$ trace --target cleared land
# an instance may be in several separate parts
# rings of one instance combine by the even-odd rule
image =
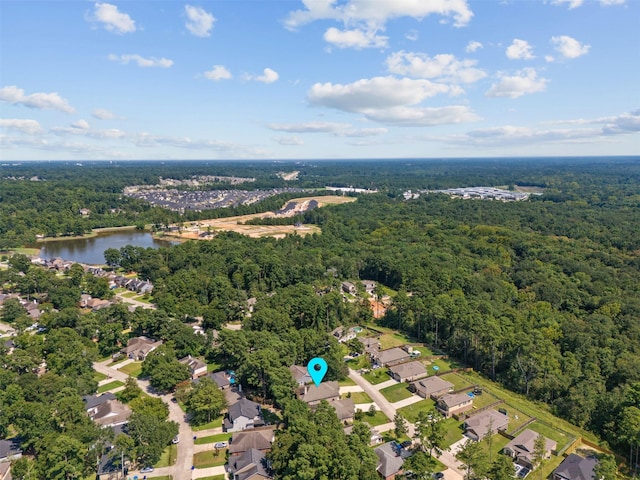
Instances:
[[[255,238],[269,236],[277,238],[283,238],[288,234],[295,233],[302,236],[312,233],[320,232],[319,228],[313,225],[244,225],[248,221],[259,218],[285,218],[305,211],[311,201],[316,201],[319,207],[353,202],[357,198],[341,196],[313,196],[293,199],[287,202],[283,207],[292,203],[296,203],[296,207],[284,213],[269,212],[224,218],[198,221],[184,227],[182,231],[166,232],[162,236],[174,237],[182,239],[212,239],[212,236],[201,237],[200,234],[213,233],[220,231],[231,231]]]

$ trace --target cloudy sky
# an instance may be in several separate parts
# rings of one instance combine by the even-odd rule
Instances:
[[[380,158],[568,155],[627,155],[640,153],[640,0],[282,0],[120,1],[115,2],[0,0],[0,159],[241,159]]]

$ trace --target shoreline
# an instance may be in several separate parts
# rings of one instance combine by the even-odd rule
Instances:
[[[36,243],[46,243],[59,241],[72,240],[78,240],[92,238],[96,237],[103,233],[118,232],[120,231],[135,230],[137,226],[122,226],[120,227],[106,227],[93,229],[90,233],[79,235],[40,238],[36,240]],[[146,232],[151,232],[145,225],[145,229],[137,231]]]

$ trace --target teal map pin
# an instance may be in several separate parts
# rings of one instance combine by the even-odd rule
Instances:
[[[321,382],[326,374],[328,369],[328,366],[325,360],[319,357],[315,357],[308,362],[307,368],[308,372],[312,379],[317,388]]]

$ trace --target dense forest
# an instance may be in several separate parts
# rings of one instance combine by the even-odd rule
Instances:
[[[124,213],[109,225],[135,221],[166,222],[173,214],[119,197],[123,185],[154,182],[158,175],[184,178],[188,174],[229,174],[257,177],[255,189],[275,179],[278,170],[301,170],[299,180],[286,186],[318,187],[333,184],[379,189],[379,194],[359,195],[357,202],[313,210],[291,220],[319,225],[322,234],[255,239],[223,232],[211,241],[191,242],[158,250],[126,246],[110,258],[114,266],[136,271],[153,282],[158,312],[130,314],[116,309],[77,318],[64,309],[65,299],[79,296],[79,284],[69,286],[52,277],[32,280],[36,273],[4,279],[35,295],[49,281],[49,294],[62,310],[43,319],[46,326],[61,326],[74,342],[86,342],[100,331],[89,351],[107,354],[117,348],[121,327],[171,340],[179,355],[204,354],[238,370],[241,381],[280,406],[291,401],[289,389],[269,390],[290,363],[306,361],[323,350],[330,363],[329,378],[343,378],[344,366],[334,342],[326,343],[326,333],[337,326],[374,322],[366,305],[344,303],[335,288],[341,280],[374,279],[393,292],[392,306],[381,322],[441,350],[515,391],[547,404],[554,413],[594,432],[623,455],[640,444],[640,164],[637,159],[531,160],[508,161],[372,162],[256,165],[219,166],[148,165],[148,169],[104,166],[83,167],[82,186],[74,168],[22,166],[10,175],[40,175],[46,182],[0,180],[0,236],[9,247],[53,221],[63,222],[61,204],[70,213],[94,199],[93,208],[121,208]],[[522,203],[452,199],[442,194],[426,194],[406,202],[402,190],[474,186],[516,185],[541,187],[543,194]],[[218,349],[194,339],[183,323],[201,315],[209,332],[230,320],[241,319],[249,297],[256,297],[255,313],[241,332],[224,332]],[[20,374],[19,364],[3,374],[5,387]],[[322,416],[294,413],[311,426]],[[84,394],[95,387],[88,378],[77,386]],[[288,477],[280,448],[273,456]]]

